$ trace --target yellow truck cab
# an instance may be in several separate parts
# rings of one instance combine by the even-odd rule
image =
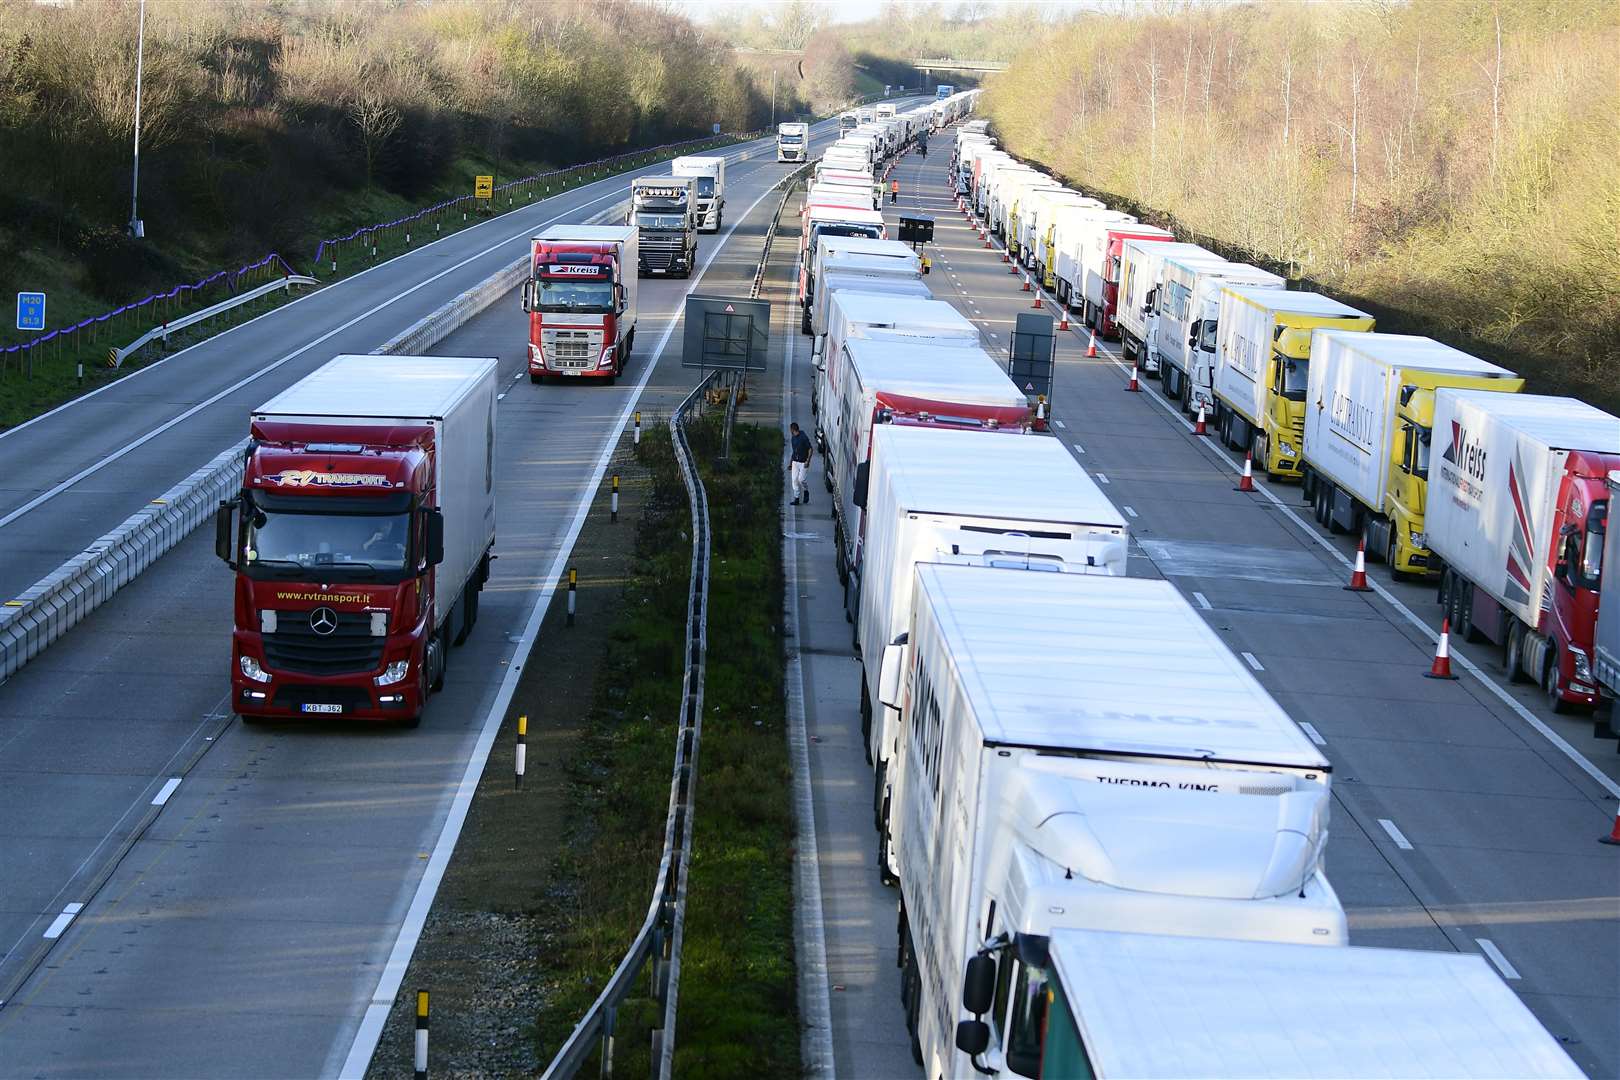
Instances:
[[[1217,428],[1228,447],[1252,452],[1255,464],[1274,479],[1302,476],[1306,401],[1312,333],[1319,328],[1371,333],[1374,317],[1322,294],[1228,285],[1221,292],[1213,389]]]
[[[1422,336],[1316,330],[1312,334],[1304,432],[1304,495],[1318,521],[1332,530],[1361,534],[1371,557],[1385,559],[1395,574],[1425,574],[1431,569],[1424,520],[1436,390],[1443,387],[1518,393],[1524,382],[1514,372]]]

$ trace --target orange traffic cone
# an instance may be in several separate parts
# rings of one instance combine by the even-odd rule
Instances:
[[[1617,808],[1616,820],[1613,828],[1610,834],[1599,838],[1599,842],[1611,845],[1620,845],[1620,808]]]
[[[1001,252],[1001,261],[1007,264],[1010,260],[1007,252],[1004,248]],[[1016,269],[1010,272],[1016,273]]]
[[[1031,283],[1027,274],[1023,275],[1022,291],[1028,292],[1031,291]]]
[[[1434,679],[1453,680],[1457,678],[1451,671],[1449,648],[1449,619],[1444,619],[1434,659],[1430,671],[1425,673],[1425,677]]]
[[[1345,591],[1372,591],[1367,581],[1366,570],[1365,539],[1362,539],[1358,544],[1354,566],[1349,584],[1343,587]]]
[[[1007,251],[1004,249],[1002,253],[1003,262],[1008,262],[1009,266],[1008,272],[1012,275],[1017,275],[1019,271],[1017,263],[1009,260]]]
[[[1133,363],[1130,374],[1129,381],[1124,389],[1128,392],[1136,393],[1140,392],[1138,369],[1136,365]]]
[[[1097,350],[1095,332],[1090,333],[1088,346],[1085,355],[1088,358],[1097,358],[1099,354]]]
[[[1043,309],[1043,303],[1042,296],[1039,291],[1036,291],[1032,305],[1032,309]],[[1026,286],[1028,283],[1028,279],[1026,275]]]
[[[1200,403],[1195,424],[1194,431],[1195,436],[1202,436],[1207,437],[1208,433],[1206,425],[1206,417],[1204,404]]]
[[[1063,309],[1060,302],[1060,320],[1057,329],[1061,331],[1068,331],[1070,327],[1066,309]]]
[[[1252,453],[1246,453],[1243,471],[1240,477],[1239,483],[1235,489],[1240,492],[1255,492],[1252,470]]]

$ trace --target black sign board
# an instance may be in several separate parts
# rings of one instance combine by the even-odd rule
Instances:
[[[1052,317],[1042,313],[1024,312],[1018,314],[1011,344],[1008,372],[1009,376],[1028,397],[1044,396],[1050,404],[1055,352],[1055,333]]]
[[[899,220],[900,224],[898,240],[903,243],[918,244],[932,242],[934,232],[934,219],[925,215],[902,213]]]
[[[689,294],[686,298],[682,362],[684,367],[752,372],[765,372],[770,333],[770,301]]]

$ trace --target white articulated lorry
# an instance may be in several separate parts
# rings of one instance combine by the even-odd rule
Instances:
[[[857,493],[864,491],[862,556],[849,591],[857,604],[857,644],[862,665],[860,711],[868,758],[875,768],[874,809],[878,826],[883,820],[886,767],[899,727],[897,710],[877,704],[884,649],[907,631],[911,615],[915,564],[960,558],[992,565],[1032,566],[1061,572],[1123,576],[1127,573],[1127,529],[1125,519],[1059,440],[1040,436],[1023,438],[989,437],[983,432],[936,430],[888,423],[873,428],[867,475],[856,479]]]
[[[817,437],[825,454],[831,445],[829,431],[841,422],[827,403],[835,401],[841,375],[840,359],[844,342],[858,337],[897,341],[926,341],[943,348],[981,347],[980,331],[951,304],[935,300],[846,290],[836,295],[828,305],[827,330],[814,357],[813,394],[822,405],[817,416]],[[829,491],[835,462],[825,461]]]
[[[777,162],[803,162],[807,159],[808,146],[810,138],[810,125],[806,123],[794,122],[778,124],[777,147]]]
[[[1585,1074],[1481,955],[1357,946],[1327,950],[1298,945],[1061,928],[1048,936],[1012,936],[979,956],[963,988],[978,1019],[962,1023],[958,1041],[981,1054],[959,1054],[944,1076],[973,1077],[976,1061],[1000,1076],[1141,1080],[1250,1080],[1255,1077],[1417,1080],[1575,1080]]]
[[[1211,263],[1199,256],[1170,256],[1162,266],[1162,280],[1155,297],[1155,329],[1147,354],[1157,362],[1166,397],[1181,402],[1184,412],[1195,413],[1201,406],[1214,415],[1213,387],[1221,293],[1228,286],[1283,290],[1287,284],[1282,277],[1248,264],[1220,261]]]
[[[717,156],[686,156],[672,159],[670,175],[693,178],[696,186],[695,205],[699,231],[718,232],[722,225],[725,200],[725,158]]]
[[[1157,372],[1157,360],[1146,355],[1156,318],[1154,308],[1162,278],[1164,260],[1173,257],[1198,257],[1213,261],[1222,261],[1218,256],[1195,243],[1127,240],[1121,245],[1119,295],[1117,318],[1124,359],[1143,364],[1143,371]]]
[[[862,547],[862,487],[871,450],[871,434],[875,426],[892,423],[988,431],[1026,431],[1031,423],[1028,401],[996,361],[975,344],[950,338],[901,340],[855,338],[846,339],[828,365],[838,370],[835,393],[827,396],[822,414],[826,436],[825,472],[833,488],[835,546],[839,579],[846,586],[845,609],[853,619],[858,610],[850,590],[857,581]]]
[[[869,292],[888,292],[928,299],[933,297],[923,280],[920,257],[906,245],[901,242],[853,238],[827,238],[819,245],[814,269],[813,302],[802,312],[801,329],[820,339],[826,332],[831,293],[839,289],[852,289]]]
[[[1313,506],[1318,523],[1363,536],[1369,557],[1384,559],[1394,575],[1428,572],[1429,553],[1424,546],[1425,514],[1436,391],[1442,387],[1517,393],[1524,384],[1513,372],[1424,336],[1316,330],[1313,334],[1305,405],[1303,495]]]
[[[925,563],[917,567],[908,641],[886,649],[880,701],[901,704],[902,717],[892,765],[889,863],[898,861],[902,995],[926,1077],[974,1075],[954,1046],[965,966],[986,939],[1002,932],[1049,934],[1059,927],[1341,945],[1347,937],[1346,916],[1322,869],[1330,804],[1328,761],[1170,582]]]

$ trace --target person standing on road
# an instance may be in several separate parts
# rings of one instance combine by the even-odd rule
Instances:
[[[809,487],[805,480],[809,463],[813,455],[813,447],[811,441],[801,430],[797,423],[790,423],[791,466],[790,472],[793,495],[793,505],[809,502]]]

